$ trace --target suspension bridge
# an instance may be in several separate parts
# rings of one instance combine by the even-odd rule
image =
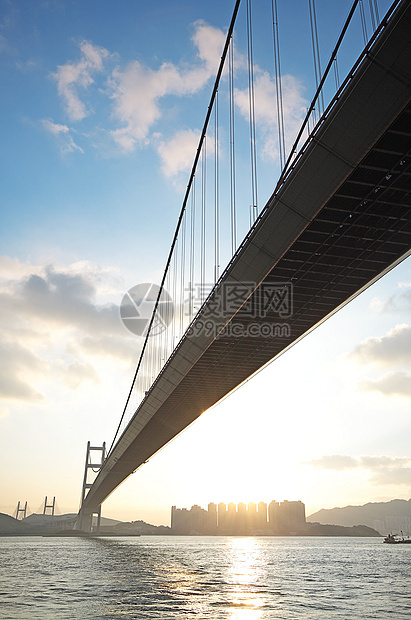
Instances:
[[[78,529],[90,530],[92,515],[100,515],[102,502],[133,472],[214,404],[320,324],[411,253],[411,3],[407,0],[396,0],[381,20],[375,0],[353,2],[325,69],[321,70],[315,1],[308,0],[316,85],[316,91],[290,149],[286,144],[287,133],[282,75],[277,1],[271,3],[275,96],[272,105],[276,115],[277,149],[282,171],[262,209],[258,205],[258,97],[253,47],[253,17],[251,0],[244,1],[248,78],[247,91],[251,197],[247,206],[248,231],[239,245],[240,219],[238,211],[244,183],[237,167],[239,142],[235,103],[241,90],[236,84],[235,60],[240,54],[235,44],[241,1],[236,2],[194,162],[161,284],[152,299],[153,306],[138,364],[115,437],[107,454],[104,447],[88,445]],[[356,17],[361,21],[363,41],[361,52],[340,84],[338,61],[340,51]],[[226,137],[227,170],[221,160],[222,142]],[[91,483],[87,475],[93,470],[96,474]]]

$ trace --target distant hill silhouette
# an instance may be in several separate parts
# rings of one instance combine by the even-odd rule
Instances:
[[[34,513],[23,519],[18,520],[13,517],[0,512],[0,535],[41,535],[53,528],[54,530],[63,529],[67,527],[73,527],[69,524],[75,520],[77,514],[55,515],[55,516],[39,514]],[[103,526],[110,527],[114,527],[122,521],[102,517],[101,522]]]
[[[338,507],[330,509],[322,509],[315,513],[307,517],[307,522],[314,523],[337,525],[348,527],[359,525],[364,525],[378,530],[381,534],[385,534],[390,531],[401,530],[410,535],[411,525],[411,500],[407,500],[395,499],[388,502],[368,503],[361,506],[354,506]]]
[[[26,535],[33,536],[52,535],[56,534],[70,532],[77,515],[74,513],[62,515],[46,515],[34,513],[22,520],[18,520],[10,516],[0,512],[0,536],[5,536]],[[168,535],[172,531],[169,527],[151,525],[142,521],[128,522],[123,522],[118,520],[102,517],[101,520],[101,535]]]
[[[0,534],[17,534],[24,535],[28,530],[21,520],[17,520],[9,515],[2,513],[0,513]]]
[[[376,537],[381,536],[379,532],[372,528],[364,525],[358,525],[350,527],[335,525],[325,525],[316,523],[314,524],[308,524],[304,532],[304,536],[331,536],[360,537]]]
[[[45,515],[36,513],[32,513],[21,522],[27,525],[34,526],[38,526],[52,522],[57,523],[60,521],[64,522],[65,521],[73,520],[77,518],[77,513],[71,513],[53,516],[49,514]],[[101,517],[101,526],[114,526],[122,522],[121,521],[105,517]]]

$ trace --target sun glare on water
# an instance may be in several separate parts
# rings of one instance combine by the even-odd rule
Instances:
[[[228,568],[227,581],[230,587],[229,594],[230,610],[232,620],[260,620],[262,609],[265,603],[264,598],[264,587],[262,583],[262,564],[261,548],[258,542],[252,538],[232,538],[227,543],[229,547],[228,552]]]

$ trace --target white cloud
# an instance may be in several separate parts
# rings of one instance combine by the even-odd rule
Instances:
[[[305,463],[320,469],[329,469],[337,471],[341,471],[346,469],[350,469],[358,467],[358,463],[356,459],[352,457],[344,455],[327,455],[329,456],[324,456],[319,459],[315,459]]]
[[[195,30],[192,39],[198,50],[198,56],[205,62],[207,70],[211,75],[216,75],[220,62],[226,38],[226,34],[219,29],[206,24],[204,21],[200,20],[194,23]]]
[[[40,374],[47,370],[47,363],[34,353],[16,342],[10,341],[0,342],[0,360],[2,360],[0,366],[0,397],[10,400],[17,400],[38,402],[43,400],[43,395],[32,386],[32,384]]]
[[[86,117],[89,113],[84,102],[79,98],[78,90],[81,88],[85,90],[94,82],[93,74],[103,71],[104,65],[104,61],[109,55],[108,51],[87,41],[83,41],[80,45],[81,59],[77,62],[58,66],[57,71],[51,75],[57,83],[58,93],[64,100],[66,111],[70,119],[74,121],[80,121]]]
[[[123,293],[121,284],[118,280],[116,290],[111,272],[83,262],[71,265],[64,268],[35,266],[5,257],[0,257],[0,304],[2,308],[2,321],[0,325],[0,399],[4,401],[17,400],[38,403],[47,396],[47,391],[56,385],[76,389],[86,382],[99,382],[98,367],[114,359],[127,366],[136,360],[140,344],[122,327],[117,304],[107,300],[114,296],[120,302]]]
[[[359,388],[365,391],[376,391],[385,395],[395,395],[409,397],[411,398],[411,375],[410,375],[403,371],[399,371],[395,372],[388,372],[382,377],[376,380],[365,380],[359,383]]]
[[[17,259],[4,255],[0,255],[0,286],[2,281],[7,282],[7,283],[11,280],[22,278],[30,274],[39,269],[39,267],[26,262],[24,263]]]
[[[83,149],[75,143],[73,137],[71,136],[70,129],[67,125],[57,124],[48,119],[44,119],[41,121],[43,127],[46,131],[57,139],[60,149],[62,153],[68,153],[78,151],[84,153]]]
[[[43,119],[42,122],[44,129],[48,132],[55,136],[58,136],[62,134],[66,134],[70,131],[68,127],[68,126],[60,124],[53,123],[53,122],[47,119]]]
[[[178,132],[168,141],[161,141],[158,145],[157,149],[162,161],[162,169],[165,175],[169,177],[177,175],[179,172],[189,170],[192,166],[199,141],[200,135],[200,131],[188,130],[183,130]]]
[[[114,115],[121,122],[123,126],[111,132],[114,139],[124,151],[131,152],[138,146],[145,143],[149,140],[150,130],[162,116],[160,104],[161,99],[169,94],[180,97],[198,92],[203,88],[210,78],[215,76],[218,65],[218,59],[222,52],[225,36],[222,31],[197,21],[192,39],[198,50],[197,55],[201,63],[191,67],[179,67],[169,62],[164,63],[157,69],[152,69],[143,65],[137,61],[130,62],[124,70],[116,69],[112,74],[109,85],[114,105]]]
[[[383,311],[384,307],[384,302],[383,302],[377,297],[372,298],[372,299],[370,303],[370,309],[374,312],[379,314]]]
[[[392,328],[385,336],[368,338],[355,347],[355,349],[348,356],[363,364],[369,364],[384,368],[398,367],[394,370],[391,370],[377,380],[372,379],[360,381],[357,387],[364,391],[374,391],[386,395],[393,395],[411,397],[411,376],[402,367],[411,365],[411,326],[403,323]]]
[[[196,51],[196,58],[191,62],[163,62],[158,68],[150,67],[135,59],[124,66],[119,65],[109,73],[105,61],[115,56],[107,50],[84,40],[80,45],[81,59],[61,65],[53,75],[70,119],[79,122],[89,114],[86,104],[80,96],[80,90],[84,93],[93,85],[96,74],[103,73],[107,88],[98,90],[101,97],[108,95],[111,101],[113,126],[107,133],[124,153],[131,153],[137,148],[152,144],[161,157],[163,171],[169,178],[188,168],[189,150],[196,146],[192,139],[196,132],[179,129],[172,137],[169,131],[159,140],[155,137],[164,129],[158,125],[164,115],[165,105],[170,111],[169,97],[181,98],[190,96],[201,91],[208,82],[215,77],[220,62],[226,35],[222,30],[211,26],[199,20],[193,24],[192,42]],[[255,105],[257,128],[262,153],[268,158],[275,158],[278,154],[276,95],[275,84],[269,73],[255,65]],[[304,98],[302,84],[293,76],[285,74],[282,78],[283,104],[286,140],[289,144],[295,137],[308,104]],[[74,141],[68,126],[45,121],[44,128],[61,140],[65,138],[64,147],[67,152],[82,149]],[[236,103],[243,117],[248,121],[249,113],[248,89],[236,88]],[[246,71],[247,67],[243,55],[235,49],[235,72],[237,76]],[[190,153],[190,163],[193,157]]]
[[[196,60],[190,64],[177,65],[170,62],[164,62],[157,68],[151,68],[136,60],[129,63],[124,67],[118,67],[109,74],[105,65],[106,60],[115,56],[106,49],[95,45],[88,41],[84,41],[79,44],[81,55],[79,60],[58,66],[52,77],[56,82],[58,93],[63,100],[66,112],[72,121],[81,121],[91,113],[82,95],[94,84],[96,74],[105,74],[107,89],[100,89],[99,94],[110,97],[113,108],[112,116],[120,126],[110,131],[110,135],[121,149],[126,152],[131,152],[139,146],[148,144],[150,140],[150,132],[155,124],[162,116],[161,99],[169,95],[181,97],[200,91],[210,79],[216,75],[226,35],[219,29],[211,26],[202,21],[197,21],[193,26],[192,41],[196,49]],[[51,121],[43,121],[44,128],[56,137],[66,137],[66,150],[80,150],[70,135],[68,126],[56,124]]]
[[[349,356],[363,363],[376,364],[382,366],[389,364],[411,364],[411,326],[405,324],[401,324],[396,326],[388,332],[386,336],[369,338],[364,341],[357,346]]]
[[[115,70],[110,81],[114,103],[115,115],[125,126],[111,132],[114,139],[124,151],[131,151],[145,140],[152,125],[160,118],[161,114],[157,100],[166,93],[168,84],[172,83],[177,71],[173,66],[163,65],[157,72],[145,67],[135,60],[127,66],[124,71]]]
[[[98,374],[92,365],[88,363],[83,363],[76,361],[66,366],[60,363],[57,368],[58,374],[61,378],[62,382],[71,389],[76,389],[86,381],[90,381],[96,383],[100,382]]]
[[[372,299],[371,308],[374,312],[380,313],[389,313],[405,311],[407,312],[411,310],[411,282],[399,282],[398,287],[399,291],[384,301],[376,297]]]
[[[362,469],[368,471],[370,475],[370,482],[376,485],[407,485],[411,484],[411,458],[405,457],[399,457],[395,458],[386,456],[371,457],[367,456],[356,458],[344,455],[331,455],[312,460],[304,464],[310,465],[318,469],[339,471],[357,469]]]

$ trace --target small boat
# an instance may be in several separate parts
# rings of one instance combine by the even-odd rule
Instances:
[[[384,543],[395,544],[411,544],[411,539],[409,538],[405,538],[404,536],[400,537],[392,534],[389,534],[388,536],[384,538]]]

